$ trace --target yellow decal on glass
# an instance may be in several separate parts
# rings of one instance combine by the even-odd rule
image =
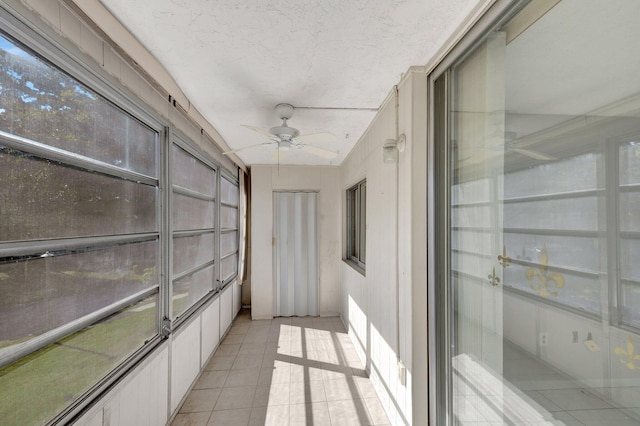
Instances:
[[[531,281],[537,278],[537,282],[531,283],[531,288],[535,291],[543,298],[547,298],[551,295],[552,296],[557,297],[559,291],[553,291],[549,288],[550,282],[554,282],[556,290],[564,287],[565,281],[564,277],[561,274],[553,272],[549,272],[548,267],[548,252],[545,244],[540,255],[540,262],[538,269],[531,267],[527,269],[526,274],[527,280]]]
[[[615,347],[615,353],[619,356],[621,356],[620,362],[626,366],[630,370],[640,370],[640,366],[636,365],[636,361],[640,361],[640,354],[635,356],[634,351],[634,347],[632,337],[628,335],[627,342],[627,350],[621,347]]]

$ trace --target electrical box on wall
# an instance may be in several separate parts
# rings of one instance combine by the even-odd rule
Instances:
[[[398,361],[398,377],[401,384],[401,385],[405,386],[406,384],[406,367],[402,361]]]

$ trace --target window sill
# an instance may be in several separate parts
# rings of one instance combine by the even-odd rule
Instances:
[[[363,276],[366,277],[366,269],[360,264],[350,259],[343,259],[343,262],[348,265]]]

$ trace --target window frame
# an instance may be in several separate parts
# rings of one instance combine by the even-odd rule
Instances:
[[[53,343],[98,323],[123,308],[142,301],[152,295],[156,294],[156,333],[79,396],[51,418],[48,422],[55,423],[73,418],[155,349],[164,339],[162,324],[163,301],[166,297],[166,290],[161,273],[167,260],[163,253],[163,226],[167,213],[163,208],[162,193],[166,185],[167,176],[163,167],[163,160],[167,155],[168,123],[156,113],[141,103],[124,89],[109,82],[109,78],[103,70],[91,67],[77,53],[72,45],[60,45],[58,38],[33,28],[15,16],[19,13],[4,5],[0,5],[0,19],[1,35],[47,65],[56,69],[85,87],[123,113],[156,132],[156,178],[124,169],[101,161],[23,137],[3,133],[0,137],[2,145],[69,167],[156,187],[155,209],[158,226],[156,231],[143,234],[131,234],[70,238],[57,238],[40,241],[32,241],[0,243],[0,256],[9,257],[13,255],[26,256],[59,249],[67,251],[82,248],[104,248],[112,245],[157,240],[158,244],[157,254],[158,284],[150,288],[119,300],[105,309],[99,310],[63,325],[16,348],[3,354],[1,366],[6,366]]]
[[[225,288],[238,277],[239,272],[240,250],[240,243],[239,239],[240,231],[240,197],[241,199],[239,179],[223,169],[219,174],[218,183],[218,194],[219,206],[217,219],[219,234],[217,246],[218,258],[218,279],[220,291]],[[223,179],[232,184],[237,189],[238,197],[238,203],[235,205],[222,201],[222,181]],[[234,228],[223,228],[221,224],[221,216],[222,207],[235,208],[236,212],[236,223]],[[232,253],[223,254],[221,245],[222,235],[231,233],[236,232],[236,250]],[[222,262],[226,259],[236,255],[238,259],[236,263],[235,272],[226,278],[222,276]]]
[[[158,279],[157,285],[124,298],[93,315],[88,315],[66,324],[64,330],[57,330],[48,337],[51,344],[84,329],[124,308],[155,295],[155,335],[144,342],[92,384],[58,413],[46,413],[50,423],[68,422],[93,403],[155,350],[173,333],[188,323],[217,297],[221,287],[214,282],[218,276],[220,222],[218,196],[222,171],[230,177],[234,176],[232,169],[215,160],[171,124],[169,120],[155,111],[150,105],[126,87],[79,49],[76,44],[62,37],[46,24],[34,26],[33,22],[40,22],[39,16],[21,5],[9,5],[2,3],[0,7],[0,34],[49,66],[54,68],[93,92],[118,110],[152,130],[156,133],[155,160],[155,176],[149,176],[42,143],[6,133],[0,134],[0,140],[7,148],[20,150],[65,166],[155,187],[156,195],[154,203],[157,226],[155,231],[142,234],[131,234],[0,243],[0,257],[27,256],[57,249],[71,250],[100,247],[129,243],[158,241],[156,264]],[[216,215],[214,227],[214,254],[215,264],[213,290],[182,314],[176,321],[172,322],[170,309],[172,289],[172,204],[173,182],[171,175],[171,161],[173,142],[179,139],[180,147],[216,171],[215,187],[217,191],[214,209]],[[48,345],[42,339],[35,339],[39,347],[22,344],[6,358],[6,351],[0,358],[1,366],[7,366]],[[185,131],[196,130],[203,134],[202,130],[185,121]],[[228,282],[236,278],[237,272]]]
[[[346,190],[346,253],[345,260],[353,266],[357,270],[364,274],[366,267],[366,178],[360,181]]]
[[[218,182],[221,168],[198,149],[193,146],[189,139],[181,132],[174,129],[171,135],[171,143],[168,149],[168,168],[167,172],[168,186],[171,190],[166,191],[169,199],[167,205],[168,250],[167,263],[169,280],[167,293],[169,295],[165,309],[170,320],[170,327],[173,332],[187,321],[195,313],[219,293],[219,287],[216,280],[219,265],[217,243],[219,236],[219,214],[218,210],[219,198],[219,191]],[[216,189],[214,196],[209,197],[175,184],[173,173],[173,146],[181,150],[210,169],[214,172],[214,178],[212,183]],[[173,207],[175,194],[197,199],[210,201],[214,203],[214,219],[212,228],[192,230],[173,230]],[[209,234],[213,232],[214,238],[212,260],[183,272],[176,276],[173,271],[174,259],[174,238],[187,237]],[[175,282],[213,266],[213,276],[212,289],[174,318],[173,305],[173,291]]]

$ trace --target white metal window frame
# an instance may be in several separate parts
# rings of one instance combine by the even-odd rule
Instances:
[[[346,190],[346,260],[360,272],[364,272],[366,268],[366,179],[363,179]]]
[[[217,246],[218,258],[218,281],[220,285],[220,289],[223,289],[238,277],[240,268],[240,219],[241,210],[240,209],[241,198],[244,195],[240,193],[240,185],[238,177],[233,175],[226,170],[222,170],[219,174],[217,191],[219,203],[218,202],[217,219],[219,234]],[[238,204],[233,204],[222,201],[221,188],[223,179],[232,184],[238,191]],[[234,228],[222,228],[221,223],[221,210],[223,206],[236,209],[236,223]],[[224,234],[226,234],[236,232],[236,250],[232,253],[222,254],[220,238]],[[238,262],[236,262],[234,273],[227,277],[223,277],[221,265],[222,261],[234,255],[238,257]]]
[[[173,286],[176,281],[192,275],[213,265],[215,279],[219,265],[218,252],[217,248],[219,236],[219,191],[220,167],[192,144],[183,133],[172,128],[171,136],[172,142],[169,150],[167,170],[169,182],[171,182],[171,191],[167,191],[167,212],[173,212],[174,194],[178,194],[214,203],[214,223],[212,228],[182,231],[174,231],[172,220],[168,220],[168,237],[167,264],[168,272],[167,276],[172,278],[168,284],[168,292],[173,298]],[[213,184],[216,188],[215,196],[211,197],[175,185],[172,173],[172,167],[173,157],[172,152],[174,145],[213,171],[215,176]],[[175,237],[183,237],[201,235],[213,232],[214,236],[213,258],[211,262],[199,265],[174,277],[173,264],[174,256],[173,245]],[[171,300],[167,301],[165,321],[165,326],[169,325],[171,329],[175,330],[203,306],[207,304],[220,290],[214,281],[211,291],[202,297],[174,319]]]
[[[166,120],[141,101],[125,87],[118,83],[101,68],[95,64],[72,43],[45,26],[34,26],[31,21],[38,22],[40,18],[23,6],[0,3],[0,25],[2,35],[14,41],[55,68],[67,74],[158,134],[157,155],[157,178],[148,176],[20,137],[4,133],[0,134],[0,141],[2,145],[70,166],[132,181],[156,186],[159,192],[156,208],[159,227],[158,232],[130,235],[65,239],[19,243],[0,243],[0,257],[25,256],[60,249],[67,250],[89,246],[94,247],[159,240],[158,266],[159,270],[159,285],[135,294],[108,307],[64,326],[0,358],[0,365],[7,365],[22,357],[94,323],[154,293],[158,293],[157,316],[157,335],[148,341],[133,354],[51,420],[50,424],[63,423],[73,419],[121,378],[182,324],[204,307],[219,291],[221,287],[213,285],[215,290],[203,298],[180,317],[180,321],[172,324],[170,320],[172,247],[171,211],[172,185],[170,177],[171,149],[174,143],[216,171],[217,195],[219,191],[221,171],[238,186],[238,180],[229,172],[196,148]],[[216,225],[215,263],[219,265],[219,216],[220,203],[216,202]],[[235,279],[237,273],[227,281]]]

